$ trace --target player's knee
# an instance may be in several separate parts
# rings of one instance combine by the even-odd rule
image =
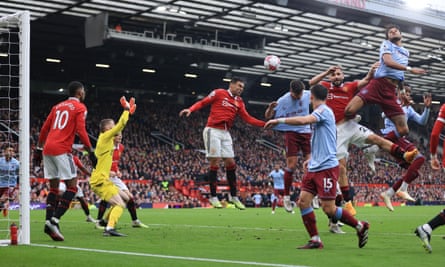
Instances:
[[[325,214],[329,217],[331,217],[335,216],[335,212],[336,208],[335,204],[331,203],[333,204],[328,203],[324,202],[326,203],[322,203],[322,209]]]
[[[297,202],[298,203],[296,203],[300,210],[302,210],[310,207],[311,205],[311,201],[308,200],[304,198],[299,198]]]
[[[411,164],[411,165],[415,162],[417,162],[417,166],[422,166],[424,164],[425,160],[426,160],[424,155],[420,153],[416,156],[416,157]]]

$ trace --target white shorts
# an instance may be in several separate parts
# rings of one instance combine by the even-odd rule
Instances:
[[[77,167],[76,167],[71,153],[68,153],[55,156],[45,155],[43,156],[44,170],[44,174],[45,178],[50,179],[54,179],[69,180],[77,177]]]
[[[75,198],[79,198],[84,197],[83,191],[79,185],[77,185],[77,191],[74,197]],[[63,194],[66,190],[66,184],[64,182],[60,182],[59,185],[59,194]]]
[[[205,127],[203,131],[203,136],[205,147],[206,157],[211,158],[234,158],[233,142],[229,131],[225,130],[217,129],[215,128]]]
[[[361,148],[367,145],[366,141],[371,134],[375,134],[371,130],[353,120],[349,120],[337,126],[337,159],[347,158],[349,154],[348,153],[349,145],[353,144]]]
[[[129,191],[128,187],[126,185],[119,177],[115,176],[109,178],[111,182],[117,186],[121,191]]]

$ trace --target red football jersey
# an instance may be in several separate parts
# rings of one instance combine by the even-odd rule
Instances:
[[[262,127],[264,126],[265,122],[257,119],[248,114],[243,101],[241,97],[232,95],[229,90],[223,89],[216,89],[207,96],[201,100],[197,102],[189,108],[192,112],[196,111],[208,105],[211,105],[210,112],[207,123],[208,128],[209,127],[228,130],[232,127],[237,114],[247,123],[255,126]]]
[[[437,149],[439,142],[440,134],[444,125],[445,125],[445,104],[443,104],[440,109],[438,115],[438,116],[434,124],[432,132],[430,138],[430,150],[431,154],[435,154],[437,153]],[[445,157],[443,157],[443,161],[445,164]]]
[[[331,82],[323,81],[319,83],[328,89],[328,93],[326,103],[333,111],[335,116],[336,123],[344,119],[345,116],[344,113],[346,106],[358,91],[358,81],[342,83],[341,86],[334,86]]]
[[[46,155],[58,155],[71,152],[76,133],[85,147],[92,147],[86,131],[85,123],[87,111],[86,106],[77,98],[71,97],[66,100],[61,102],[53,107],[41,129],[39,137],[39,142],[44,143],[43,154]]]
[[[124,145],[120,143],[119,143],[117,147],[115,146],[113,153],[112,160],[112,162],[111,171],[118,172],[119,170],[119,162],[122,154],[124,150]]]

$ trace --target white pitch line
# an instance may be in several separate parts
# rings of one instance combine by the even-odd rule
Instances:
[[[260,266],[283,267],[308,267],[310,266],[297,265],[277,264],[271,263],[253,262],[245,261],[227,260],[207,258],[188,257],[167,255],[155,254],[144,253],[130,252],[110,250],[106,250],[85,248],[81,248],[61,246],[54,245],[38,244],[29,244],[32,246],[52,248],[57,248],[61,249],[81,251],[101,253],[114,254],[137,256],[148,257],[169,259],[180,260],[197,261],[204,262],[225,263],[229,264],[252,265]]]
[[[250,227],[228,226],[223,226],[201,225],[177,224],[146,224],[154,227],[160,227],[164,226],[173,227],[188,227],[199,228],[222,229],[246,230],[265,231],[276,231],[281,232],[285,231],[292,232],[306,232],[305,228],[300,228],[298,227],[290,229],[291,228],[272,228]],[[381,236],[415,236],[414,232],[415,228],[414,230],[402,233],[386,232],[371,232],[372,235]],[[343,229],[347,231],[345,235],[351,234],[355,236],[357,232],[352,228],[346,225]],[[324,234],[330,231],[326,228],[318,231]],[[444,236],[440,233],[435,234],[430,235],[433,236]]]

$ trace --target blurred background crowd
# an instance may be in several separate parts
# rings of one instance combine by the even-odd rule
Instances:
[[[132,117],[123,133],[123,142],[125,149],[119,165],[123,180],[127,181],[129,189],[133,194],[138,205],[142,207],[156,203],[171,203],[171,206],[198,207],[206,204],[207,189],[205,175],[208,169],[208,163],[203,152],[202,130],[205,126],[208,114],[208,108],[195,113],[187,118],[180,118],[177,113],[187,105],[172,104],[161,102],[155,102],[137,97],[138,109],[136,114]],[[259,193],[262,197],[261,207],[270,205],[270,196],[273,192],[273,180],[268,176],[276,162],[284,168],[285,164],[283,137],[280,132],[250,127],[238,118],[231,132],[234,144],[237,164],[237,176],[241,199],[249,206],[253,206],[252,196]],[[379,201],[379,193],[400,178],[404,170],[394,163],[390,155],[384,152],[378,152],[376,162],[376,173],[371,173],[363,153],[359,148],[351,147],[348,163],[348,176],[354,189],[354,202],[375,203]],[[433,172],[427,161],[422,168],[420,177],[411,184],[408,190],[418,200],[417,204],[445,201],[445,180],[443,172]],[[121,111],[117,96],[102,97],[100,102],[87,96],[86,104],[88,108],[87,129],[93,144],[97,138],[99,121],[104,118],[118,119]],[[50,110],[50,106],[65,98],[61,96],[45,96],[45,101],[32,101],[31,145],[35,146],[43,122]],[[31,165],[31,200],[35,203],[45,203],[48,187],[44,180],[43,167]],[[418,127],[411,125],[412,141],[429,160],[428,143],[432,126],[437,115],[437,110],[433,109],[427,127]],[[98,203],[98,199],[90,189],[88,183],[88,177],[79,173],[80,184],[88,201],[92,204]],[[299,192],[298,186],[303,174],[303,163],[300,157],[299,167],[296,173],[293,194],[294,201],[298,196]],[[250,114],[260,119],[264,119],[265,105],[249,105],[247,108]],[[222,188],[221,197],[224,198],[224,188],[226,184],[225,171],[221,168],[218,175],[218,181]],[[81,151],[75,151],[87,168],[91,168],[87,156],[83,156]],[[256,140],[266,140],[281,149],[271,149]],[[167,138],[167,142],[154,137],[153,132],[159,133]],[[367,125],[376,131],[379,125],[373,121],[374,125]]]

